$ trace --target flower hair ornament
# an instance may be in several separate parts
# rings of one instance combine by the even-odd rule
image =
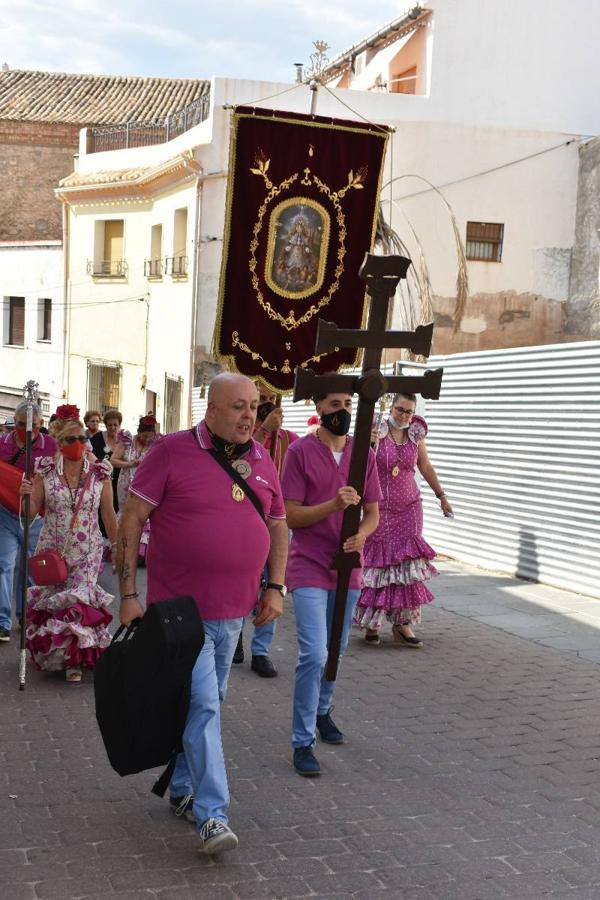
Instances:
[[[143,432],[155,431],[157,423],[156,418],[152,415],[147,415],[140,418],[138,428],[138,433]]]
[[[68,404],[57,407],[55,415],[60,420],[79,420],[80,416],[80,410],[76,405]]]

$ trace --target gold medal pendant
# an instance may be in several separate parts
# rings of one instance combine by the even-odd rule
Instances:
[[[238,502],[242,502],[245,498],[245,494],[241,487],[235,482],[232,486],[232,497],[234,501]]]
[[[391,470],[392,477],[396,478],[399,475],[400,471],[399,467],[397,465]]]

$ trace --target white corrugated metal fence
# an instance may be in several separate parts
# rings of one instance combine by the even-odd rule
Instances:
[[[600,342],[575,343],[461,354],[428,360],[432,367],[444,365],[444,377],[440,401],[426,403],[429,453],[455,511],[455,520],[444,519],[427,484],[422,486],[425,503],[425,537],[439,553],[600,598]]]

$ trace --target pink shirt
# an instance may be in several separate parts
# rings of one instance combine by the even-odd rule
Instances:
[[[285,499],[299,501],[306,506],[314,506],[332,499],[340,488],[348,484],[349,469],[353,439],[349,438],[338,465],[330,449],[322,443],[313,435],[307,435],[292,444],[285,457],[282,478],[282,488]],[[310,526],[294,530],[290,546],[286,574],[286,584],[291,589],[302,587],[320,587],[328,590],[335,589],[337,581],[337,571],[330,568],[333,558],[339,549],[343,511],[338,511]],[[377,473],[375,455],[371,449],[369,453],[363,498],[365,503],[372,503],[383,499]],[[362,569],[353,569],[349,588],[360,588],[362,580]]]
[[[233,480],[207,451],[213,447],[206,426],[203,421],[195,429],[164,436],[141,461],[129,491],[155,507],[150,515],[151,533],[147,557],[148,579],[148,603],[183,595],[193,596],[203,618],[209,620],[230,619],[248,615],[256,603],[261,574],[270,549],[269,530],[248,498],[236,503],[232,496]],[[255,441],[244,458],[252,468],[248,481],[261,501],[266,517],[285,520],[285,510],[275,467],[269,456]]]
[[[35,469],[35,465],[38,460],[43,457],[53,456],[57,452],[58,448],[57,443],[53,437],[40,432],[35,440],[32,444],[31,452],[32,464],[32,469]],[[15,441],[14,432],[0,433],[0,460],[9,464],[17,452],[18,453],[20,449]],[[24,472],[25,470],[25,449],[12,464],[17,468]]]

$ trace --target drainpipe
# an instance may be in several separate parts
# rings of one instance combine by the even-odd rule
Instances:
[[[61,197],[62,203],[63,260],[63,349],[62,372],[62,393],[63,399],[68,399],[68,394],[70,371],[70,324],[71,313],[69,283],[68,285],[69,265],[68,259],[69,253],[69,218],[70,206],[66,198]]]
[[[196,208],[194,231],[194,275],[192,293],[192,304],[190,330],[188,410],[188,427],[192,427],[192,400],[194,379],[196,335],[196,321],[200,288],[200,241],[202,222],[202,211],[203,189],[202,181],[199,177],[197,181]]]

